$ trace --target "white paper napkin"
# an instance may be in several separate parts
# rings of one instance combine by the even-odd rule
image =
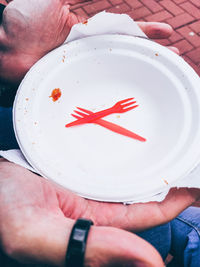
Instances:
[[[73,26],[69,35],[65,42],[69,42],[74,40],[83,38],[89,36],[105,34],[120,34],[131,35],[135,36],[146,37],[146,36],[141,30],[138,26],[128,15],[124,14],[118,15],[120,14],[114,14],[105,12],[101,12],[88,20],[88,22],[84,24],[83,23],[77,24]],[[142,199],[137,202],[144,202],[142,203],[153,201],[162,201],[166,196],[169,191],[171,187],[177,187],[200,188],[200,163],[191,173],[184,178],[172,185],[166,185],[166,191],[156,195]],[[0,156],[1,156],[8,160],[24,167],[34,172],[36,172],[30,165],[25,158],[20,150],[9,150],[7,151],[0,151]],[[123,204],[129,204],[136,203],[136,201],[135,201],[125,203]]]

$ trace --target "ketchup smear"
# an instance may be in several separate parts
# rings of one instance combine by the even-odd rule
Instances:
[[[52,99],[54,102],[58,100],[61,96],[61,90],[58,88],[57,88],[53,90],[51,96],[48,97],[52,97]]]

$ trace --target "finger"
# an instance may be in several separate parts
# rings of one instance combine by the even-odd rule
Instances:
[[[176,189],[171,189],[164,201],[160,202],[156,202],[140,203],[129,205],[125,205],[117,203],[111,203],[99,202],[91,200],[87,200],[80,197],[70,192],[67,192],[66,189],[61,188],[57,187],[57,195],[59,196],[59,200],[60,206],[64,215],[73,219],[77,219],[79,217],[85,217],[90,218],[94,221],[95,225],[103,226],[111,226],[120,228],[125,229],[131,231],[141,231],[166,223],[175,218],[178,214],[191,205],[200,197],[200,189],[190,189],[186,188]]]
[[[182,188],[178,189],[176,188],[172,188],[166,197],[162,202],[153,202],[134,204],[129,206],[127,212],[129,220],[130,225],[132,221],[132,226],[135,231],[139,231],[147,229],[166,223],[170,221],[176,217],[184,210],[191,205],[200,198],[200,189],[196,189]]]
[[[126,206],[122,204],[112,203],[104,203],[92,201],[88,201],[87,210],[85,210],[85,214],[90,217],[94,220],[96,225],[108,225],[136,232],[141,231],[166,223],[175,218],[178,214],[191,205],[200,197],[200,189],[194,189],[182,188],[180,189],[171,189],[164,201],[158,202],[138,203]]]
[[[175,47],[169,46],[168,48],[172,51],[176,53],[178,56],[180,53],[179,49]]]
[[[164,23],[152,22],[137,22],[138,25],[141,29],[149,38],[154,39],[159,39],[166,38],[170,37],[173,31],[172,27],[168,24]]]
[[[160,267],[164,266],[163,262],[159,254],[154,247],[139,237],[129,232],[115,228],[111,227],[96,227],[92,226],[88,238],[85,257],[85,265],[88,266],[98,267],[105,266],[110,266],[116,267],[120,266],[153,267]]]
[[[68,22],[67,20],[68,24],[69,30],[70,31],[73,26],[78,23],[86,21],[85,20],[85,18],[78,15],[72,12],[69,13]],[[67,33],[69,34],[69,32]]]

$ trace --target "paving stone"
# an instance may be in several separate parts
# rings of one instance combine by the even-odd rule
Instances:
[[[134,19],[137,20],[142,18],[150,14],[153,14],[148,10],[150,9],[148,9],[144,6],[143,6],[139,8],[130,12],[127,13]]]
[[[187,53],[186,56],[190,58],[195,64],[200,64],[200,47],[196,48],[196,49],[192,51]]]
[[[193,46],[186,40],[185,39],[180,41],[179,41],[174,44],[174,46],[178,48],[180,52],[180,55],[184,54],[189,51],[193,50]]]
[[[166,19],[173,18],[172,15],[167,11],[166,10],[159,12],[148,16],[147,18],[146,16],[147,21],[151,21],[162,22],[166,20]]]
[[[180,5],[181,9],[182,7],[183,9],[194,17],[198,19],[200,18],[200,9],[198,8],[194,5],[188,1],[189,2],[186,2]]]
[[[167,21],[172,27],[176,29],[177,28],[192,22],[196,19],[195,18],[191,16],[191,15],[187,13],[182,13],[184,14],[181,14],[172,18],[168,19]]]
[[[112,6],[111,5],[107,0],[100,0],[102,1],[98,1],[88,5],[88,3],[85,7],[84,5],[83,8],[86,12],[89,15],[97,13],[106,9]]]
[[[196,33],[200,33],[200,20],[197,21],[189,25],[191,29],[195,31]]]
[[[160,2],[159,2],[165,9],[174,15],[178,15],[179,14],[184,13],[184,10],[181,8],[176,4],[170,0],[164,0]]]
[[[174,43],[180,40],[184,39],[185,38],[176,31],[175,30],[169,39],[171,42],[172,43]]]
[[[141,2],[137,0],[124,0],[124,2],[128,4],[128,5],[134,9],[138,8],[143,6]]]
[[[142,3],[153,12],[157,12],[163,10],[163,7],[154,0],[140,0],[141,2]]]
[[[87,18],[88,18],[88,16],[86,12],[81,8],[76,8],[78,9],[73,9],[73,12],[80,16],[80,17]]]
[[[198,34],[193,31],[192,30],[189,26],[187,26],[187,25],[183,27],[178,29],[177,31],[185,38],[195,47],[199,47],[200,45],[200,39],[198,35]]]
[[[110,1],[113,6],[118,5],[124,2],[123,0],[109,0],[109,3]]]
[[[174,3],[179,4],[185,2],[187,0],[173,0]]]
[[[190,2],[191,2],[198,7],[200,7],[200,1],[198,0],[190,0]]]
[[[114,13],[119,13],[119,14],[128,12],[129,10],[130,12],[130,8],[129,5],[125,4],[127,3],[121,3],[123,4],[116,5],[108,9],[105,9],[109,12]]]

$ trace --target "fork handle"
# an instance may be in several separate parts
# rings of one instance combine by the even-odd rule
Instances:
[[[115,113],[115,108],[113,107],[97,112],[93,113],[85,117],[72,122],[65,125],[65,127],[69,127],[82,124],[85,123],[93,122],[98,119],[109,115]]]
[[[124,128],[118,125],[107,121],[102,119],[99,119],[92,123],[94,123],[100,125],[110,130],[119,134],[124,135],[128,137],[130,137],[139,141],[145,142],[146,140],[146,139],[135,133],[126,129],[127,128]]]

